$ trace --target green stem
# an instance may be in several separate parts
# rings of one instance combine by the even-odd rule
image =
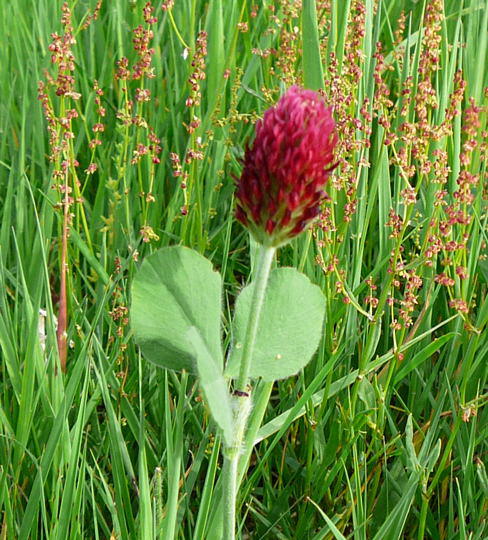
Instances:
[[[237,467],[239,459],[238,460],[238,455],[226,456],[224,458],[223,480],[224,492],[224,523],[223,528],[225,540],[235,540],[236,506],[237,484]]]
[[[238,473],[238,487],[247,471],[247,470],[258,432],[262,424],[274,383],[261,381],[253,397],[253,406],[242,447],[242,452],[239,460]]]
[[[236,506],[240,457],[242,452],[248,449],[248,444],[244,445],[246,429],[251,406],[251,398],[247,390],[251,362],[268,280],[272,262],[276,248],[272,247],[260,246],[259,250],[257,271],[253,284],[253,292],[251,305],[244,343],[240,369],[236,387],[237,391],[231,396],[234,414],[234,429],[233,440],[224,450],[223,489],[223,500],[224,514],[223,518],[224,540],[235,540]]]
[[[236,389],[242,392],[246,392],[249,376],[250,366],[254,348],[260,316],[264,300],[265,292],[273,258],[277,248],[261,245],[259,248],[259,254],[258,265],[253,287],[254,289],[249,317],[243,349],[239,375],[237,382]]]
[[[419,521],[418,536],[418,540],[423,540],[424,538],[426,522],[428,506],[428,502],[427,494],[423,492],[422,497],[422,503],[420,517]]]
[[[251,407],[250,395],[233,395],[231,398],[233,402],[234,420],[234,432],[232,442],[224,448],[223,490],[224,516],[224,540],[235,540],[236,505],[238,480],[238,469],[239,461],[243,448],[244,436]]]

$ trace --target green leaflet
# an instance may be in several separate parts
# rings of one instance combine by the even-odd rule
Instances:
[[[191,327],[187,332],[187,336],[194,349],[197,362],[198,373],[200,378],[200,384],[204,392],[206,400],[212,416],[223,432],[226,443],[230,445],[232,441],[234,428],[231,402],[229,397],[228,386],[223,376],[222,369],[216,363],[210,354],[199,332],[195,327]]]
[[[162,367],[196,373],[195,355],[194,348],[188,339],[187,332],[191,327],[195,327],[216,364],[222,367],[222,358],[220,334],[221,300],[222,280],[220,274],[213,270],[210,261],[191,249],[180,246],[164,248],[146,258],[133,282],[132,293],[131,323],[136,339],[146,359]]]
[[[250,378],[262,377],[266,382],[288,377],[296,373],[308,363],[318,346],[321,337],[325,308],[325,299],[319,287],[313,285],[307,277],[292,268],[280,268],[272,271],[270,275],[251,364]],[[238,374],[240,361],[252,295],[252,283],[239,294],[236,304],[233,329],[234,333],[234,347],[226,371],[227,375],[235,378]]]

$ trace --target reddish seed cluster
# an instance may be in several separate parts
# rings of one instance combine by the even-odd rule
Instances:
[[[438,107],[437,95],[432,82],[433,77],[440,66],[440,55],[441,31],[443,16],[442,0],[431,0],[427,5],[424,21],[424,39],[419,64],[419,77],[415,93],[413,94],[413,80],[411,76],[407,78],[401,90],[401,115],[406,120],[400,124],[399,133],[393,132],[388,124],[385,144],[399,143],[391,161],[395,165],[399,167],[404,177],[411,179],[418,173],[425,175],[430,174],[434,164],[436,176],[433,181],[437,183],[444,183],[450,170],[447,164],[447,157],[445,153],[438,156],[437,162],[433,162],[429,153],[429,141],[439,141],[443,136],[448,135],[451,131],[452,118],[455,116],[464,91],[464,82],[460,73],[456,73],[454,91],[450,98],[450,103],[445,115],[445,119],[437,125],[431,123],[432,111]],[[415,113],[415,118],[409,118],[412,107]],[[400,33],[395,40],[400,41]]]
[[[58,69],[57,78],[55,82],[57,96],[64,96],[76,99],[80,99],[80,94],[74,91],[74,84],[75,80],[72,74],[75,69],[74,56],[71,49],[76,42],[73,33],[73,28],[71,20],[71,11],[66,1],[62,6],[62,16],[61,21],[64,28],[64,32],[61,36],[56,33],[51,34],[52,41],[48,48],[51,53],[51,62],[57,65]]]
[[[406,282],[404,295],[400,303],[401,307],[399,310],[399,314],[403,322],[406,327],[411,326],[413,322],[411,314],[412,314],[418,303],[417,296],[417,291],[423,286],[423,281],[414,271],[406,272]]]
[[[200,127],[201,123],[201,119],[194,115],[192,120],[187,124],[188,123],[183,123],[188,133],[191,134],[193,133]]]
[[[440,47],[442,38],[441,33],[444,16],[443,7],[443,0],[431,0],[427,3],[424,20],[424,33],[422,54],[419,63],[419,71],[424,74],[439,70],[440,68]]]
[[[137,88],[135,92],[135,100],[138,102],[149,102],[151,98],[151,92],[149,89],[143,88]]]
[[[125,57],[122,57],[121,59],[117,61],[117,70],[115,75],[115,79],[123,80],[127,80],[130,79],[131,74],[129,69],[128,68],[129,64],[129,60]]]
[[[421,137],[435,136],[435,132],[431,130],[429,119],[429,110],[438,108],[437,94],[432,83],[432,76],[436,71],[440,69],[440,52],[442,21],[444,17],[442,0],[432,0],[427,3],[424,21],[424,35],[422,52],[419,62],[419,80],[415,97],[415,109],[418,119],[417,123]]]
[[[394,32],[394,47],[393,52],[395,59],[399,64],[399,65],[403,65],[404,48],[401,44],[403,40],[403,36],[406,28],[406,16],[405,11],[402,10],[399,17],[397,21],[397,26]]]
[[[237,205],[236,218],[247,227],[259,242],[266,245],[279,246],[303,231],[320,213],[320,205],[325,196],[324,188],[331,170],[334,166],[334,150],[337,140],[334,121],[330,109],[316,92],[292,86],[275,106],[266,111],[263,120],[256,125],[256,136],[252,146],[247,148],[244,159],[244,166],[236,191]]]
[[[468,228],[471,218],[468,206],[473,203],[480,178],[469,171],[474,149],[479,142],[480,110],[472,100],[463,119],[463,143],[460,159],[462,170],[458,173],[456,190],[452,191],[448,188],[448,182],[452,173],[450,164],[452,158],[444,138],[453,132],[453,118],[459,115],[466,86],[461,70],[455,73],[452,92],[443,115],[434,112],[439,103],[434,84],[436,72],[440,67],[441,30],[444,17],[442,0],[431,0],[426,4],[423,41],[419,63],[419,78],[414,92],[414,81],[408,77],[400,91],[400,115],[404,118],[397,133],[392,133],[388,125],[385,143],[393,145],[391,163],[399,169],[406,185],[400,193],[405,208],[397,214],[392,208],[387,225],[392,228],[392,237],[396,239],[397,245],[390,260],[390,271],[393,285],[397,290],[405,276],[401,269],[404,237],[407,227],[417,227],[415,246],[409,253],[410,264],[416,257],[419,264],[434,268],[443,267],[435,276],[436,283],[451,289],[457,281],[468,278],[463,262],[469,243]],[[420,225],[420,217],[408,212],[416,202],[419,185],[422,181],[436,186],[433,196],[433,211],[429,220]],[[401,300],[391,299],[392,303],[399,302],[402,307],[398,310],[398,320],[394,320],[394,330],[412,324],[403,315],[403,303],[409,300],[407,290]],[[463,314],[467,313],[467,302],[463,299],[454,299],[449,305]],[[401,42],[399,33],[395,39],[397,43]],[[422,234],[425,240],[421,242]],[[435,119],[440,117],[436,124]]]
[[[96,95],[95,96],[95,103],[97,107],[97,113],[101,118],[105,117],[106,113],[106,109],[102,105],[101,99],[104,94],[103,90],[99,87],[99,83],[96,79],[94,82],[93,88]]]
[[[150,27],[157,22],[157,18],[153,16],[154,8],[150,2],[146,2],[143,8],[143,14],[144,20],[147,26],[139,25],[133,30],[133,46],[137,59],[133,66],[131,71],[129,67],[129,61],[125,56],[117,61],[117,68],[115,78],[123,81],[131,79],[136,80],[150,79],[155,77],[154,69],[151,65],[153,55],[155,51],[150,45],[155,33]],[[142,93],[140,101],[148,101],[148,91],[141,87],[137,90]]]
[[[200,81],[204,80],[206,76],[205,71],[205,61],[207,53],[207,32],[201,31],[198,35],[196,42],[195,54],[194,55],[191,64],[192,68],[192,72],[188,78],[188,82],[190,86],[190,94],[186,101],[186,106],[191,107],[200,105],[201,99]]]
[[[141,24],[133,30],[133,47],[139,57],[133,67],[132,74],[132,78],[135,80],[141,79],[145,77],[154,79],[155,75],[151,66],[152,57],[154,54],[154,49],[149,46],[154,34],[150,28],[144,28]],[[158,21],[154,18],[148,19]]]
[[[444,272],[435,276],[435,282],[441,285],[448,287],[453,286],[455,283],[454,279],[449,276],[445,273]]]
[[[143,16],[146,23],[146,24],[151,25],[157,23],[158,19],[153,15],[154,11],[154,9],[150,2],[146,2],[146,3],[143,9]]]
[[[70,196],[67,184],[69,170],[75,175],[75,168],[79,165],[73,154],[71,141],[75,138],[72,125],[72,121],[78,118],[78,113],[72,101],[80,100],[81,94],[75,91],[75,79],[73,74],[75,69],[75,61],[72,47],[76,42],[73,36],[73,28],[71,11],[66,1],[62,6],[62,14],[61,21],[63,28],[63,34],[51,33],[52,40],[49,46],[51,54],[51,61],[57,71],[54,79],[47,71],[45,74],[47,83],[38,82],[38,94],[48,126],[50,152],[49,159],[54,165],[53,175],[54,183],[53,187],[63,194],[63,204],[69,206],[75,200]],[[50,91],[60,100],[51,100],[49,96]],[[79,182],[75,177],[74,182]]]
[[[344,60],[340,70],[335,52],[330,53],[328,69],[329,73],[330,101],[333,105],[339,139],[337,150],[337,160],[340,167],[336,176],[332,179],[333,187],[344,192],[346,199],[343,216],[344,222],[350,222],[357,209],[357,193],[358,179],[363,167],[369,167],[369,163],[363,155],[370,145],[371,125],[373,114],[377,115],[376,108],[380,108],[381,101],[375,99],[373,103],[366,97],[362,103],[357,103],[357,84],[363,74],[364,55],[363,48],[363,43],[365,32],[366,8],[362,0],[351,1],[350,19],[346,34]],[[360,114],[356,115],[356,107],[360,110]]]
[[[160,162],[159,153],[160,155],[162,151],[161,142],[161,138],[157,137],[153,129],[151,127],[149,130],[148,138],[150,142],[149,147],[149,153],[154,164],[159,164]]]
[[[271,12],[270,19],[270,25],[266,32],[267,34],[271,34],[279,33],[278,41],[280,46],[263,51],[262,57],[273,55],[277,58],[270,67],[270,73],[280,78],[287,87],[301,83],[301,70],[297,70],[296,66],[301,54],[301,41],[298,37],[299,33],[299,27],[295,24],[298,16],[296,6],[293,0],[281,1],[281,16],[275,15],[271,8],[275,6],[267,6]]]
[[[375,58],[376,62],[373,76],[375,81],[374,109],[378,118],[378,123],[388,132],[391,126],[391,123],[388,117],[387,111],[394,105],[389,97],[390,91],[388,86],[384,80],[384,73],[393,68],[393,66],[386,64],[384,56],[382,53],[382,42],[376,42],[376,50],[373,56]]]
[[[88,13],[82,25],[82,29],[85,30],[89,27],[92,22],[98,19],[100,11],[102,4],[102,0],[98,0],[98,1],[92,13]]]
[[[460,105],[463,99],[466,87],[466,82],[463,78],[462,70],[457,70],[454,77],[454,90],[449,99],[449,105],[446,110],[446,114],[444,122],[444,132],[446,135],[452,133],[451,127],[451,123],[454,118],[460,114]]]
[[[464,111],[463,128],[463,132],[466,137],[460,156],[460,161],[463,166],[468,166],[470,163],[472,154],[478,145],[477,135],[481,126],[480,114],[482,109],[475,104],[474,98],[470,98],[470,106]]]
[[[276,56],[278,51],[274,48],[266,48],[262,49],[258,48],[252,48],[251,50],[252,54],[266,59],[267,58],[271,56]]]
[[[173,176],[176,177],[181,177],[183,173],[181,163],[181,161],[177,153],[171,152],[170,154],[170,158],[173,171]]]
[[[144,22],[133,29],[132,43],[137,59],[131,67],[126,56],[118,60],[115,78],[119,83],[122,100],[121,107],[116,113],[116,117],[129,133],[129,137],[136,139],[137,143],[132,151],[129,163],[136,167],[143,161],[149,165],[149,172],[141,183],[142,188],[139,193],[143,218],[143,222],[140,231],[143,242],[157,241],[159,238],[150,225],[146,222],[148,205],[155,202],[154,187],[156,179],[156,165],[161,164],[161,141],[147,119],[145,113],[148,104],[153,98],[150,88],[146,87],[147,79],[155,78],[154,69],[151,65],[155,50],[151,45],[154,35],[152,27],[159,20],[154,15],[154,8],[148,0],[141,9]],[[115,193],[110,205],[110,212],[113,216],[119,200],[118,194]],[[120,175],[124,175],[125,162],[119,159]],[[165,2],[162,9],[168,9],[172,8],[172,3]]]
[[[469,312],[469,308],[466,302],[462,299],[452,299],[449,303],[449,307],[450,307],[455,310],[460,312],[466,314]]]
[[[138,144],[132,155],[131,164],[137,164],[143,156],[148,156],[154,164],[159,164],[161,151],[160,140],[156,135],[154,131],[142,114],[142,105],[151,101],[152,97],[150,88],[144,88],[144,79],[155,78],[154,69],[151,65],[154,49],[150,45],[155,33],[150,27],[156,23],[158,19],[154,15],[154,8],[150,2],[146,2],[142,10],[144,20],[147,26],[139,25],[133,31],[133,46],[138,58],[130,70],[128,58],[123,57],[117,63],[116,79],[123,81],[135,80],[139,81],[139,86],[135,88],[133,101],[126,94],[125,107],[117,112],[117,118],[126,126],[132,125],[143,130],[146,141]],[[147,202],[152,202],[153,198],[150,193],[144,195]],[[127,93],[129,89],[123,85],[123,91]],[[139,113],[134,114],[134,108]]]
[[[395,331],[399,331],[403,328],[407,328],[413,325],[413,314],[418,305],[418,291],[423,285],[423,281],[419,275],[414,271],[406,271],[402,269],[403,265],[401,263],[397,268],[399,274],[404,280],[405,284],[402,298],[399,301],[390,295],[386,303],[391,306],[399,304],[397,318],[393,317],[390,327]],[[393,279],[393,286],[400,289],[401,283],[399,279]]]
[[[404,225],[403,220],[400,215],[399,215],[392,209],[390,209],[389,214],[389,219],[385,225],[393,230],[390,234],[390,238],[395,238],[399,237],[402,231]]]
[[[141,227],[140,231],[139,231],[141,236],[144,243],[149,243],[152,241],[158,241],[159,237],[155,232],[152,227],[146,224]]]
[[[247,33],[249,29],[249,26],[247,22],[240,22],[238,23],[237,24],[237,28],[240,32],[245,33]]]
[[[370,294],[366,296],[364,300],[366,304],[369,304],[372,308],[376,308],[377,307],[379,303],[379,299],[375,296],[376,290],[377,292],[377,287],[374,283],[372,276],[369,276],[365,281],[368,286],[370,290]]]
[[[92,162],[88,166],[85,170],[85,173],[88,175],[95,173],[98,169],[98,168],[97,164]]]
[[[95,135],[95,137],[90,140],[89,145],[90,149],[94,149],[102,144],[99,134],[103,133],[105,130],[105,125],[102,121],[106,114],[106,110],[102,103],[102,97],[104,94],[103,90],[101,89],[97,80],[94,81],[93,89],[95,93],[95,97],[96,113],[98,117],[98,121],[93,124],[92,130]],[[92,174],[98,169],[95,163],[91,163],[85,171],[88,174]]]
[[[108,340],[109,346],[117,342],[118,352],[116,359],[116,363],[118,370],[115,375],[121,380],[119,391],[122,397],[132,398],[123,390],[128,373],[128,366],[125,353],[127,349],[127,342],[126,334],[129,322],[129,310],[126,305],[126,300],[125,295],[121,286],[117,285],[112,295],[112,309],[108,312],[113,322]],[[120,260],[117,257],[114,262],[114,273],[122,273],[122,268]]]
[[[206,77],[207,35],[207,31],[200,31],[196,40],[194,53],[191,60],[191,71],[187,81],[190,89],[185,104],[190,110],[190,120],[182,123],[191,138],[190,144],[184,157],[184,164],[188,166],[195,160],[203,160],[204,156],[203,150],[204,146],[201,137],[195,134],[199,129],[201,125],[201,120],[196,114],[201,103],[202,96],[201,89],[201,83]],[[170,153],[171,166],[173,170],[173,176],[182,178],[180,185],[184,192],[184,203],[181,209],[181,215],[186,216],[189,212],[186,190],[189,174],[182,165],[180,158],[176,153]],[[184,57],[186,60],[188,51],[185,48]]]
[[[58,136],[56,127],[57,125],[57,120],[53,109],[47,93],[46,85],[43,81],[39,81],[38,86],[38,98],[41,103],[43,111],[44,116],[47,122],[47,128],[49,136],[49,145],[52,150],[56,148]],[[60,148],[59,147],[55,154],[59,154]],[[50,160],[52,160],[54,156],[50,155]]]
[[[185,192],[186,192],[189,175],[187,171],[184,171],[182,166],[180,158],[175,152],[171,152],[170,155],[171,167],[173,171],[173,176],[176,178],[180,178],[180,188]],[[182,217],[188,215],[188,207],[186,203],[180,209]],[[186,194],[185,199],[186,201]]]

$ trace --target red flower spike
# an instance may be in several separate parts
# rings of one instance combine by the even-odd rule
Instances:
[[[319,213],[322,200],[327,196],[324,189],[331,171],[335,168],[334,151],[337,140],[331,106],[327,107],[322,97],[316,92],[292,86],[282,97],[276,105],[265,112],[263,119],[257,123],[255,139],[251,147],[246,148],[242,174],[237,183],[236,197],[237,201],[236,219],[248,228],[258,242],[264,245],[276,247],[285,243],[306,229]]]

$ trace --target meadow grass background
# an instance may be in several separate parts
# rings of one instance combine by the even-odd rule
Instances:
[[[328,301],[324,335],[317,355],[300,375],[274,385],[263,427],[239,496],[242,537],[278,539],[373,538],[483,539],[488,537],[487,418],[488,298],[486,157],[488,7],[484,0],[385,0],[303,1],[185,0],[154,4],[156,22],[145,22],[141,0],[103,2],[96,21],[85,18],[95,9],[95,0],[68,1],[76,42],[68,45],[74,55],[73,88],[81,96],[55,95],[60,83],[48,49],[54,32],[63,35],[60,0],[13,0],[0,2],[0,349],[0,538],[51,538],[220,538],[220,439],[203,403],[196,379],[145,363],[131,337],[129,287],[142,257],[163,245],[184,244],[204,253],[223,274],[226,286],[223,333],[228,337],[233,298],[250,277],[254,248],[242,227],[233,218],[233,180],[255,121],[293,83],[321,89],[334,106],[341,144],[323,215],[315,230],[279,251],[277,264],[296,266],[322,287]],[[67,258],[68,353],[66,374],[59,369],[55,316],[59,314],[65,181],[73,196]],[[155,78],[116,79],[117,61],[126,56],[130,72],[150,59]],[[59,153],[49,143],[46,118],[37,96],[38,81],[46,81],[45,100],[52,118],[52,143],[73,133]],[[153,29],[149,59],[133,51],[133,28]],[[65,124],[66,110],[75,109],[78,117]],[[136,101],[144,90],[150,90],[149,101]],[[103,93],[96,103],[95,80]]]

